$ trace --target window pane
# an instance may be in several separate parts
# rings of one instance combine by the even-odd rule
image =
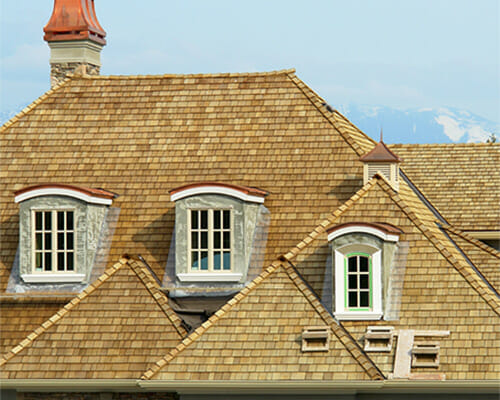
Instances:
[[[357,307],[357,292],[349,292],[348,295],[348,307]]]
[[[74,253],[72,252],[68,252],[67,255],[67,262],[66,267],[68,271],[70,271],[74,270]]]
[[[348,278],[348,289],[357,289],[357,275],[349,275]]]
[[[360,307],[369,307],[369,292],[367,291],[364,291],[360,292]]]
[[[37,271],[43,270],[42,269],[42,253],[36,253],[35,256],[35,267]]]
[[[201,270],[208,270],[208,252],[204,251],[202,252],[201,253],[201,260],[200,264]]]
[[[73,250],[74,246],[74,234],[72,233],[67,233],[67,237],[66,238],[67,242],[66,245],[68,250]]]
[[[58,233],[57,236],[57,249],[60,250],[64,250],[64,233]]]
[[[231,259],[230,252],[224,252],[223,255],[223,269],[226,270],[230,270],[231,268]]]
[[[42,250],[43,248],[43,234],[41,233],[37,233],[36,236],[36,249],[38,250]]]
[[[52,245],[51,240],[52,242],[52,237],[51,233],[45,233],[45,238],[44,249],[49,250],[53,249],[52,248]]]
[[[43,213],[41,212],[36,212],[35,215],[35,220],[36,230],[42,230],[43,224]]]
[[[221,211],[219,210],[215,210],[214,213],[214,229],[220,229],[221,213]]]
[[[64,212],[60,212],[62,211],[58,212],[57,213],[57,229],[62,231],[63,230],[65,229],[64,222]]]
[[[192,210],[191,213],[191,225],[192,229],[198,229],[198,211]]]
[[[219,252],[214,252],[214,270],[220,270],[221,268],[221,253]]]
[[[360,275],[360,288],[363,289],[368,289],[369,287],[369,275],[367,274],[364,274]]]
[[[359,257],[360,267],[360,271],[364,272],[368,272],[368,258],[366,257],[361,256]]]
[[[45,263],[45,271],[51,271],[52,269],[52,253],[44,253]]]
[[[214,249],[220,249],[221,247],[221,233],[219,232],[214,232],[214,243],[213,245]]]
[[[208,232],[201,232],[201,244],[200,248],[203,249],[208,249]]]
[[[201,228],[204,229],[208,229],[208,212],[207,210],[203,210],[199,213],[201,213]]]
[[[65,253],[61,252],[59,252],[58,255],[58,259],[57,270],[60,271],[64,271],[65,263]]]
[[[224,232],[223,235],[223,245],[224,249],[229,249],[231,248],[230,243],[230,232]]]
[[[356,272],[357,270],[357,257],[355,256],[351,257],[349,257],[348,262],[348,271],[351,272]]]
[[[192,232],[191,235],[191,248],[194,249],[198,249],[198,232]]]
[[[66,229],[69,230],[73,230],[74,228],[74,212],[72,211],[70,211],[66,213],[66,220],[67,218],[66,225]]]
[[[191,268],[194,270],[198,270],[199,265],[198,264],[198,252],[192,252],[192,264]]]
[[[45,212],[45,230],[51,230],[52,222],[51,216],[51,212]]]
[[[230,211],[228,210],[224,210],[223,213],[223,225],[224,229],[229,229],[230,227]]]

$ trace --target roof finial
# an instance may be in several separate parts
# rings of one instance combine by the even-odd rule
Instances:
[[[380,142],[383,142],[383,128],[381,125],[380,136]]]

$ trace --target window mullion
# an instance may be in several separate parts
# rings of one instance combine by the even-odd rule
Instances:
[[[58,260],[57,253],[57,211],[50,211],[52,223],[51,230],[52,248],[51,246],[52,259],[52,263],[53,271],[51,272],[59,272],[59,267],[57,264]]]
[[[213,251],[213,216],[214,214],[213,209],[209,209],[211,210],[208,210],[208,270],[209,272],[213,272],[213,256],[214,258]]]

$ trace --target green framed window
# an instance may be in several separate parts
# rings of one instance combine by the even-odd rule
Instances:
[[[345,309],[349,311],[370,311],[373,307],[372,262],[372,258],[370,254],[358,252],[346,254],[344,261],[345,291]]]

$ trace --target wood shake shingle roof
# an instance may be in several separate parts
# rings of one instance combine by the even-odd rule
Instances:
[[[0,361],[0,378],[7,379],[80,379],[138,378],[159,350],[166,352],[175,346],[186,333],[179,318],[168,305],[165,295],[161,293],[149,271],[137,261],[124,259],[110,268],[94,283],[87,288],[31,333],[15,347],[3,355]]]
[[[365,353],[361,348],[368,325],[392,325],[395,329],[451,331],[449,336],[440,339],[440,371],[449,380],[492,380],[500,377],[500,298],[500,254],[462,231],[497,230],[500,212],[499,179],[500,145],[394,145],[389,147],[404,160],[398,192],[379,174],[363,186],[363,163],[358,159],[372,150],[376,143],[328,105],[290,70],[263,73],[141,76],[74,76],[55,87],[0,128],[0,280],[1,340],[0,379],[137,379],[163,381],[368,381],[389,378],[394,366],[394,351],[387,353]],[[258,189],[270,218],[268,230],[261,233],[262,260],[249,267],[249,284],[189,335],[179,317],[167,303],[175,284],[165,271],[174,261],[175,205],[169,193],[174,189],[209,181],[249,191]],[[47,293],[16,293],[9,282],[19,273],[19,205],[14,202],[14,193],[26,187],[47,183],[100,189],[117,194],[110,209],[116,217],[114,233],[105,239],[104,274],[71,300],[65,292],[46,297]],[[358,223],[389,224],[401,231],[390,281],[393,292],[386,302],[384,320],[338,322],[332,315],[334,274],[327,229],[343,224]],[[328,352],[302,353],[300,341],[303,327],[325,326],[332,336]],[[206,287],[193,284],[186,294],[211,294]],[[123,254],[141,255],[145,262],[124,258]],[[163,281],[164,294],[147,266]]]
[[[340,326],[324,308],[290,264],[276,262],[225,305],[206,322],[185,339],[172,351],[156,363],[144,374],[143,379],[204,381],[227,380],[265,381],[269,380],[290,381],[317,380],[346,380],[383,379],[383,375],[345,330]],[[301,331],[308,326],[324,326],[328,328],[332,337],[328,352],[301,352]]]

